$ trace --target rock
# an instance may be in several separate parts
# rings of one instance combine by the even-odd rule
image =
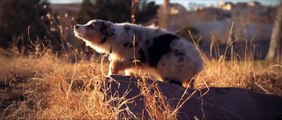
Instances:
[[[204,88],[200,90],[188,89],[183,88],[177,85],[161,82],[157,82],[161,92],[167,98],[168,102],[172,108],[175,108],[179,102],[183,102],[187,98],[193,94],[191,98],[185,102],[178,112],[177,117],[179,119],[196,119],[194,118],[203,119],[281,119],[282,115],[282,97],[271,95],[261,94],[257,93],[247,90],[239,88]],[[144,96],[140,95],[140,90],[137,85],[137,78],[126,76],[121,76],[115,75],[110,77],[112,79],[107,79],[106,84],[106,88],[110,88],[107,95],[111,96],[115,95],[122,96],[127,92],[126,99],[134,98],[132,102],[130,102],[125,106],[124,104],[123,108],[128,107],[133,114],[138,118],[144,117],[148,117],[148,114],[145,109],[144,102]],[[155,81],[147,80],[147,84],[151,84]],[[125,112],[120,115],[123,116],[130,116]],[[182,100],[181,97],[185,92],[185,95]],[[139,95],[138,97],[135,96]]]

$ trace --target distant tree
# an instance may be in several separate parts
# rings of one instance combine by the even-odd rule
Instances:
[[[85,23],[88,21],[92,19],[99,19],[108,20],[114,22],[130,22],[131,20],[131,0],[110,0],[112,1],[106,0],[83,0],[83,1],[81,5],[81,10],[78,17],[77,18],[77,22],[80,23]],[[135,11],[136,17],[136,23],[143,23],[148,21],[153,18],[156,14],[158,7],[153,1],[149,2],[146,0],[140,0],[136,12]]]
[[[282,3],[280,0],[280,4],[277,8],[277,12],[276,17],[274,23],[273,30],[271,35],[271,39],[269,48],[266,58],[266,60],[268,60],[272,61],[278,58],[279,58],[279,54],[282,54],[281,51],[282,53],[282,34],[281,36],[282,32]]]
[[[76,19],[78,23],[85,23],[90,20],[91,20],[92,16],[94,16],[94,13],[96,13],[94,8],[95,8],[93,1],[94,0],[83,0],[82,4],[81,5],[81,9]]]
[[[9,47],[12,40],[16,40],[19,46],[19,48],[22,46],[32,49],[32,43],[37,42],[42,43],[47,45],[50,44],[59,44],[55,38],[51,38],[55,36],[55,32],[58,36],[58,32],[57,32],[50,30],[51,23],[49,19],[46,15],[51,13],[51,8],[50,10],[49,3],[45,0],[0,0],[0,29],[0,35],[1,33],[0,40],[0,46],[3,47]]]
[[[137,19],[136,23],[142,23],[150,21],[150,20],[156,16],[158,8],[160,7],[154,3],[156,2],[151,1],[151,2],[146,1],[148,0],[141,0],[139,4],[139,8],[137,9],[136,16],[136,21]]]

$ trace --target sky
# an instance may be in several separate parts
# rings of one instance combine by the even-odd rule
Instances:
[[[186,7],[188,7],[188,5],[192,3],[193,4],[198,4],[202,5],[209,6],[215,5],[223,1],[228,2],[242,2],[257,1],[265,5],[271,5],[273,6],[278,4],[279,0],[170,0],[171,3],[179,3]],[[51,3],[78,3],[82,1],[83,0],[50,0]],[[163,0],[149,0],[151,1],[155,1],[157,4],[161,4]]]

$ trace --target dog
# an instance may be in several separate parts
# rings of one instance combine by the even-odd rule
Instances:
[[[199,73],[203,69],[204,65],[203,60],[200,54],[197,50],[193,43],[188,41],[169,32],[158,28],[148,27],[134,24],[126,23],[113,23],[109,21],[94,19],[85,24],[78,24],[74,26],[74,32],[75,36],[81,39],[89,46],[99,53],[109,54],[110,63],[109,68],[108,75],[117,74],[121,71],[124,71],[126,75],[130,75],[137,70],[141,70],[149,73],[155,76],[160,80],[165,82],[172,83],[184,86],[190,83],[190,86],[193,86],[193,77]]]

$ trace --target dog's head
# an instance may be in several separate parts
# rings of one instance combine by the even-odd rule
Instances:
[[[87,23],[82,25],[80,24],[75,25],[74,28],[74,32],[77,37],[89,42],[96,44],[104,44],[108,39],[114,35],[113,23],[109,22],[110,21],[96,20],[92,20]]]

